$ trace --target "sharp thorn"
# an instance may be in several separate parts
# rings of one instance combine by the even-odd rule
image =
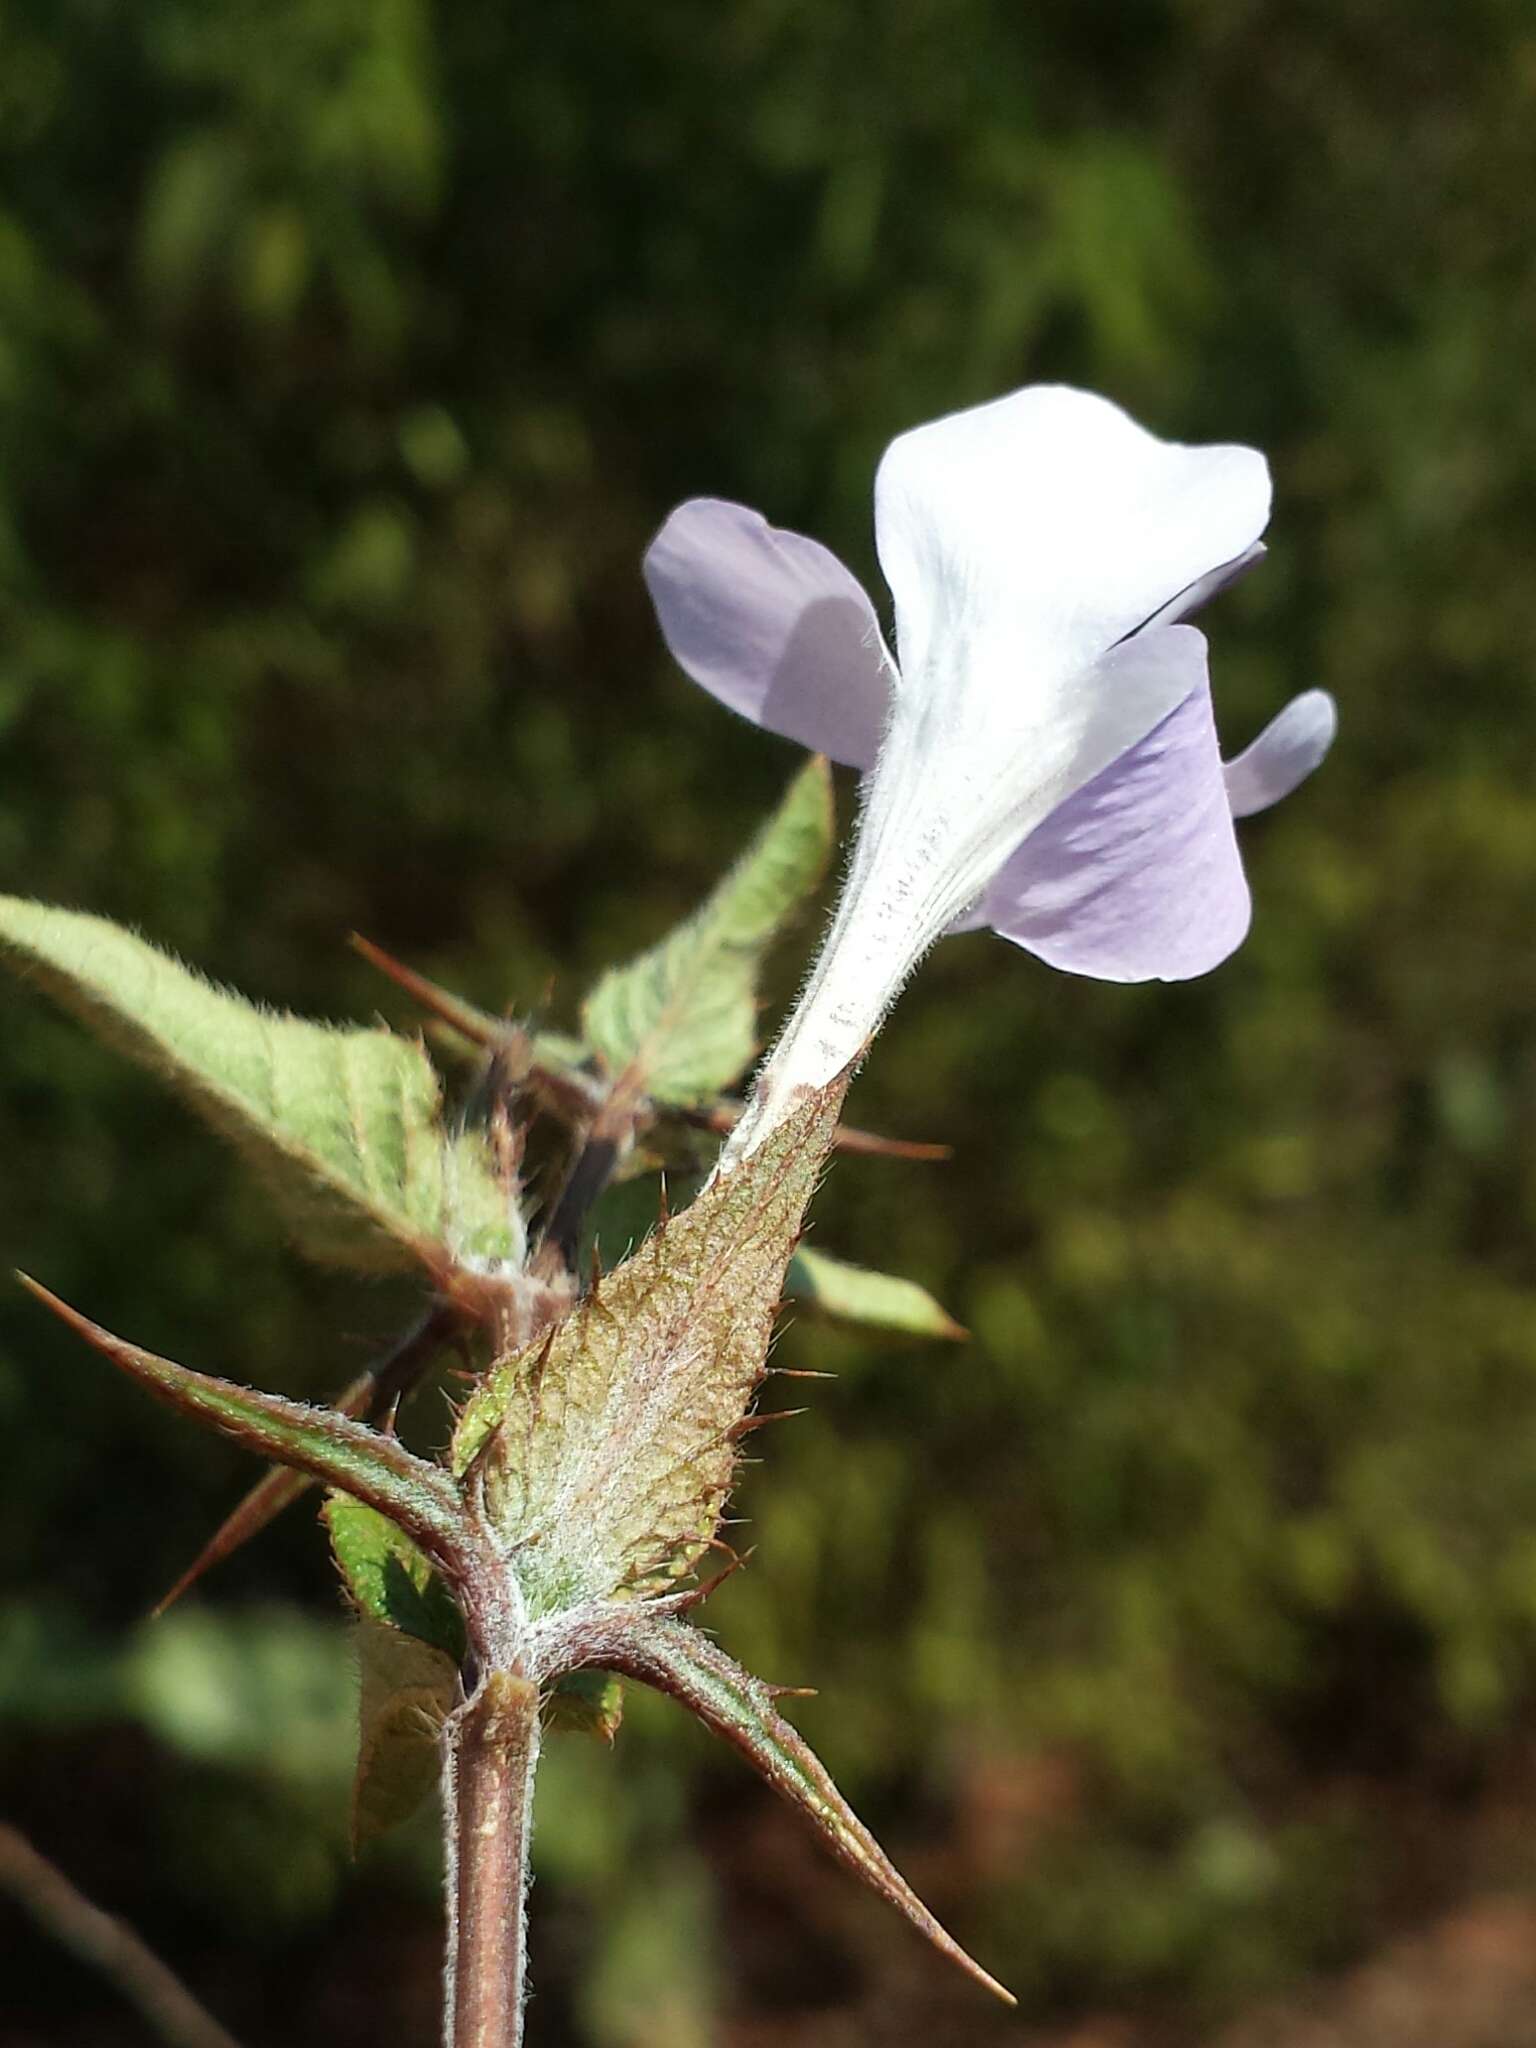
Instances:
[[[726,1434],[733,1440],[738,1440],[774,1422],[791,1418],[808,1412],[804,1407],[751,1415],[734,1425]]]
[[[504,1027],[418,973],[360,934],[352,932],[347,941],[352,950],[398,986],[431,1015],[464,1038],[487,1049],[493,1049],[504,1043],[504,1032],[509,1034],[516,1027]]]
[[[179,1578],[150,1610],[150,1619],[159,1619],[191,1589],[211,1568],[220,1563],[269,1525],[279,1514],[317,1483],[306,1475],[284,1467],[273,1467],[256,1483],[220,1525]]]
[[[460,1475],[458,1482],[460,1490],[483,1521],[485,1513],[485,1486],[487,1470],[499,1432],[499,1425],[487,1433]]]
[[[749,1550],[742,1554],[730,1553],[729,1561],[714,1575],[682,1596],[677,1605],[677,1612],[687,1612],[700,1605],[726,1581],[746,1566],[755,1551]]]
[[[15,1277],[20,1284],[59,1319],[94,1348],[110,1356],[119,1345],[119,1340],[111,1338],[107,1332],[54,1294],[42,1284],[20,1269],[15,1269]]]
[[[953,1147],[947,1144],[889,1138],[840,1123],[834,1133],[833,1144],[836,1149],[854,1155],[887,1157],[918,1162],[943,1162],[953,1157]],[[683,1121],[724,1136],[732,1130],[742,1114],[743,1103],[727,1098],[706,1106],[680,1111]]]

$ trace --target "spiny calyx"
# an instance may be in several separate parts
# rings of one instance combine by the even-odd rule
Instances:
[[[477,1482],[495,1535],[511,1555],[532,1614],[555,1612],[588,1600],[656,1593],[689,1571],[714,1535],[735,1468],[739,1435],[766,1365],[773,1324],[805,1210],[832,1138],[846,1079],[814,1092],[752,1160],[710,1184],[685,1211],[667,1220],[545,1337],[498,1364],[471,1397],[459,1421],[449,1457],[454,1471]]]

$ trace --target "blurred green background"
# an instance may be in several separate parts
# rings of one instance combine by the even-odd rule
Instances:
[[[477,998],[569,1019],[586,981],[686,911],[771,803],[795,757],[692,691],[660,649],[636,569],[648,533],[690,491],[741,498],[871,568],[869,478],[895,431],[1035,378],[1104,388],[1163,434],[1258,444],[1277,475],[1269,563],[1211,616],[1219,707],[1233,746],[1304,685],[1337,693],[1344,737],[1315,785],[1246,831],[1257,923],[1239,958],[1192,987],[1119,989],[1062,978],[986,936],[947,942],[923,969],[856,1088],[860,1121],[956,1145],[950,1168],[846,1161],[818,1199],[818,1242],[925,1280],[975,1332],[969,1348],[881,1345],[794,1328],[784,1352],[838,1372],[745,1486],[758,1558],[710,1609],[725,1644],[772,1678],[822,1687],[796,1716],[901,1863],[1024,2003],[1008,2020],[834,1873],[753,1781],[664,1707],[635,1706],[616,1750],[559,1744],[540,1816],[532,2040],[549,2048],[770,2048],[1018,2040],[1086,2047],[1404,2041],[1484,2048],[1536,2041],[1536,1803],[1536,583],[1535,16],[1527,0],[926,0],[528,7],[478,0],[0,0],[0,886],[116,915],[261,998],[326,1016],[406,1013],[341,943],[354,927]],[[154,1631],[139,1619],[250,1478],[245,1461],[151,1408],[8,1291],[0,1294],[0,1808],[102,1902],[128,1914],[249,2045],[432,2040],[438,1940],[430,1827],[346,1860],[351,1675],[332,1567],[301,1509]],[[304,1269],[222,1154],[150,1085],[9,985],[0,991],[0,1252],[136,1340],[237,1378],[319,1394],[399,1321],[395,1297]],[[0,1901],[0,2044],[110,2048],[147,2039],[135,2017]],[[1383,1970],[1408,2002],[1374,2033],[1369,1987]]]

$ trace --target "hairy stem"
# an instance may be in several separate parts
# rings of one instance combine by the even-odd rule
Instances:
[[[444,1810],[448,1920],[444,2033],[445,2048],[520,2048],[525,1990],[526,1900],[533,1786],[539,1743],[539,1693],[535,1683],[502,1670],[491,1670],[445,1727]]]

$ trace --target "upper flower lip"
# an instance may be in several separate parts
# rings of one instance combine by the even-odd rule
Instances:
[[[1238,559],[1258,540],[1268,522],[1271,494],[1267,463],[1255,449],[1225,445],[1198,447],[1161,441],[1107,399],[1063,386],[1041,384],[912,430],[895,439],[880,462],[875,484],[876,548],[895,603],[898,648],[904,676],[927,665],[936,636],[962,632],[974,640],[1004,636],[1023,690],[1045,694],[1064,676],[1075,676],[1209,573]]]

